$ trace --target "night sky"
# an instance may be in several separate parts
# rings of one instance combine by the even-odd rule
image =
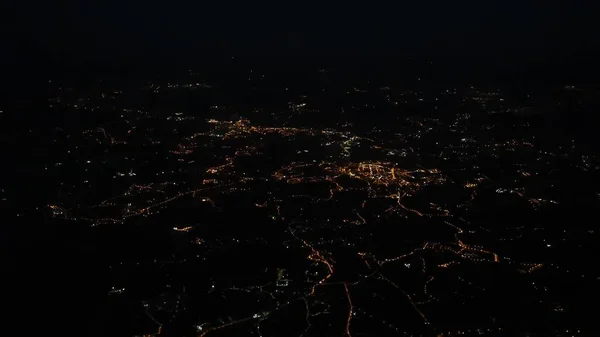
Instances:
[[[26,60],[40,69],[54,69],[131,68],[149,66],[169,68],[175,64],[192,67],[207,62],[214,62],[234,56],[252,63],[272,64],[347,63],[358,62],[362,64],[376,63],[391,64],[406,56],[427,59],[449,67],[455,63],[472,68],[524,66],[536,64],[551,68],[565,69],[574,66],[592,65],[600,50],[596,6],[590,1],[417,1],[380,5],[364,2],[325,5],[302,2],[283,2],[268,5],[255,2],[214,2],[112,1],[62,1],[58,6],[56,2],[34,1],[20,1],[7,12],[13,14],[9,40],[16,46],[1,57],[9,64],[22,63]]]

